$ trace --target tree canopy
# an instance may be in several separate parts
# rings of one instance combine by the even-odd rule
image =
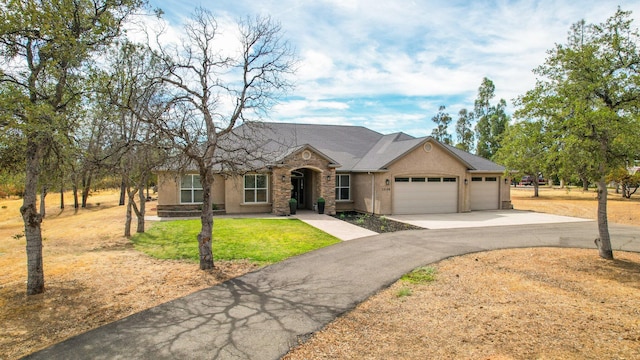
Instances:
[[[69,143],[75,128],[72,114],[81,107],[85,92],[85,76],[96,51],[103,49],[121,34],[123,22],[133,10],[142,5],[141,0],[70,0],[50,1],[7,0],[0,13],[0,54],[1,60],[0,77],[1,107],[6,109],[0,121],[4,130],[13,131],[21,142],[25,170],[25,187],[21,212],[24,221],[27,246],[27,263],[28,271],[27,294],[37,294],[44,291],[44,275],[42,261],[42,240],[41,229],[42,215],[37,212],[36,195],[41,173],[46,167],[45,161],[47,153],[64,148]]]
[[[461,109],[458,114],[458,118],[455,129],[457,140],[456,147],[468,152],[472,151],[475,137],[475,134],[473,130],[473,126],[474,114],[466,109]]]
[[[501,98],[497,104],[492,104],[491,101],[495,96],[495,86],[492,80],[485,77],[482,82],[478,90],[478,95],[474,103],[474,114],[477,120],[476,129],[477,141],[476,154],[491,160],[500,147],[501,137],[507,127],[510,119],[506,113],[506,101]]]
[[[531,175],[534,187],[534,196],[538,197],[538,174],[545,173],[548,168],[549,147],[546,133],[543,127],[544,123],[541,121],[523,121],[512,125],[507,129],[501,142],[502,146],[497,152],[494,159],[506,167],[507,171],[518,171],[518,175]]]
[[[640,142],[638,138],[640,99],[640,55],[638,51],[640,36],[637,28],[632,27],[631,13],[618,9],[614,15],[601,24],[590,24],[580,21],[572,26],[566,44],[558,44],[550,51],[545,63],[533,71],[538,77],[536,86],[518,99],[519,109],[516,113],[516,117],[541,119],[553,142],[552,147],[556,157],[556,162],[564,172],[581,172],[583,176],[598,185],[598,214],[599,236],[597,242],[602,258],[613,258],[606,214],[607,189],[606,176],[613,169],[624,164],[631,159],[638,159]]]
[[[437,140],[444,143],[448,144],[452,144],[452,139],[451,134],[448,133],[448,126],[452,120],[451,116],[445,111],[446,107],[444,105],[440,105],[438,113],[431,120],[436,124],[436,128],[432,130],[432,136]]]

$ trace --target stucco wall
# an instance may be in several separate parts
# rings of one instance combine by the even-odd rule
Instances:
[[[392,190],[394,185],[394,178],[400,176],[414,176],[427,175],[456,177],[458,186],[458,212],[465,212],[470,210],[469,195],[469,191],[468,186],[464,185],[464,179],[468,176],[466,166],[437,144],[431,142],[432,146],[430,151],[425,151],[424,146],[417,147],[399,160],[389,166],[389,172],[386,174],[390,180],[390,185]],[[393,200],[390,195],[389,199],[381,203],[381,214],[393,214],[392,206]],[[388,192],[392,195],[393,191]]]
[[[158,182],[158,205],[179,205],[178,186],[179,177],[176,173],[158,172],[157,174]]]
[[[390,187],[385,185],[385,180],[389,174],[385,173],[354,173],[352,176],[352,191],[353,207],[356,211],[368,213],[384,214],[384,203],[390,201]],[[372,188],[372,182],[374,185]]]

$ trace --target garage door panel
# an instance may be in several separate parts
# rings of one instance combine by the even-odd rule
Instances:
[[[396,182],[394,186],[394,214],[401,214],[445,213],[453,213],[457,212],[458,192],[458,182]]]
[[[496,181],[472,181],[471,184],[470,194],[471,210],[495,210],[499,208],[499,183]]]

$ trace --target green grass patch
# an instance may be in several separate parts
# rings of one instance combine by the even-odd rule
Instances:
[[[419,284],[423,284],[435,281],[436,277],[437,270],[432,267],[420,267],[415,269],[409,273],[402,276],[401,279],[410,283]]]
[[[412,291],[410,288],[406,287],[402,287],[397,291],[396,296],[399,298],[410,296],[412,295]]]
[[[340,240],[313,227],[297,219],[226,219],[214,219],[214,226],[212,247],[215,260],[237,260],[244,259],[264,264],[277,262],[287,258],[340,242]],[[177,220],[156,223],[145,233],[133,235],[132,240],[136,249],[153,257],[164,259],[186,259],[195,261],[199,260],[197,236],[200,230],[200,220]]]

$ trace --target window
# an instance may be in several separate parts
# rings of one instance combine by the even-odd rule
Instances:
[[[445,177],[444,179],[443,177],[443,182],[456,182],[456,178],[454,177]]]
[[[267,175],[259,174],[253,174],[249,175],[244,175],[244,203],[268,203],[268,184]]]
[[[411,179],[411,182],[425,182],[425,178],[423,177],[415,177]]]
[[[497,177],[485,177],[485,181],[489,182],[493,182],[497,181]]]
[[[350,200],[350,175],[336,175],[336,181],[335,196],[336,200]]]
[[[190,174],[182,176],[180,186],[180,203],[202,203],[203,199],[203,191],[202,186],[200,182],[200,176],[195,174]]]
[[[395,177],[395,182],[409,182],[409,178],[407,177],[397,177],[396,179]]]
[[[480,182],[482,181],[482,177],[472,177],[471,181],[474,182]]]
[[[437,177],[429,177],[431,178],[427,178],[427,182],[441,182],[441,178]]]

